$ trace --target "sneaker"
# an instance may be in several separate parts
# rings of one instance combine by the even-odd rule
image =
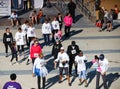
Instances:
[[[82,85],[82,81],[79,85],[80,87]]]

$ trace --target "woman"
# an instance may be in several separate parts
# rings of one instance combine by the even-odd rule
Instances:
[[[42,24],[44,23],[44,18],[42,9],[40,9],[37,15],[38,22]]]
[[[48,21],[48,19],[46,19],[42,26],[42,33],[44,38],[45,44],[46,46],[50,44],[50,39],[51,29],[51,25]]]
[[[70,36],[70,29],[72,25],[73,21],[73,20],[70,13],[66,13],[68,14],[64,17],[65,30],[65,36],[68,37]]]
[[[17,50],[20,55],[20,47],[22,51],[22,54],[24,54],[24,50],[25,40],[25,34],[23,33],[21,28],[18,28],[18,32],[16,32],[15,37],[16,44],[17,46]]]
[[[55,41],[54,36],[55,32],[56,34],[60,28],[59,26],[59,22],[57,20],[55,16],[54,19],[51,24],[52,26],[52,41],[54,44]]]
[[[38,89],[41,89],[41,85],[41,81],[40,81],[42,77],[42,81],[43,85],[42,87],[44,87],[42,89],[45,89],[45,85],[46,77],[48,73],[48,72],[45,66],[46,63],[44,58],[43,53],[40,53],[39,55],[35,60],[33,68],[33,77],[36,76],[37,76]]]
[[[9,28],[6,28],[6,31],[3,35],[3,41],[5,48],[6,57],[8,57],[8,45],[11,50],[11,44],[13,40],[13,38],[12,33],[11,33]]]
[[[60,30],[62,30],[63,20],[61,13],[58,13],[57,18],[57,20],[59,23]]]
[[[37,58],[40,53],[42,53],[42,49],[40,45],[39,45],[37,40],[34,40],[34,44],[31,46],[30,51],[30,59],[32,59],[32,60],[33,65],[36,58]]]

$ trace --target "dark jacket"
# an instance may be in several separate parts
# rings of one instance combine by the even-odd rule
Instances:
[[[56,59],[58,54],[59,51],[60,53],[60,47],[61,49],[62,45],[61,43],[57,44],[55,43],[53,46],[52,50],[52,54],[54,57],[54,59]]]
[[[11,44],[13,42],[13,38],[12,33],[6,34],[8,33],[4,33],[3,36],[3,43],[6,44]]]
[[[67,49],[67,54],[68,54],[71,61],[71,58],[74,59],[76,55],[77,55],[79,51],[79,47],[77,45],[71,46],[73,45],[69,45]]]

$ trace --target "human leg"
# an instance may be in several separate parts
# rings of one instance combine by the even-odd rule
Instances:
[[[37,76],[37,81],[38,89],[42,89],[40,88],[41,86],[41,77],[39,76]]]
[[[99,84],[100,76],[100,72],[96,72],[96,89],[99,89]]]
[[[43,89],[45,89],[45,87],[46,77],[41,78],[43,79]]]
[[[71,86],[69,73],[68,69],[69,71],[68,67],[63,68],[65,69],[65,73],[68,81],[68,85]]]
[[[106,83],[107,82],[106,75],[105,73],[103,76],[102,74],[103,83],[104,89],[108,89],[108,87]]]

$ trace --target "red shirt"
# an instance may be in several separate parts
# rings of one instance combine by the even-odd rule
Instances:
[[[42,47],[41,49],[40,45],[35,45],[37,46],[33,45],[32,46],[30,52],[30,58],[37,58],[40,53],[42,53]]]

